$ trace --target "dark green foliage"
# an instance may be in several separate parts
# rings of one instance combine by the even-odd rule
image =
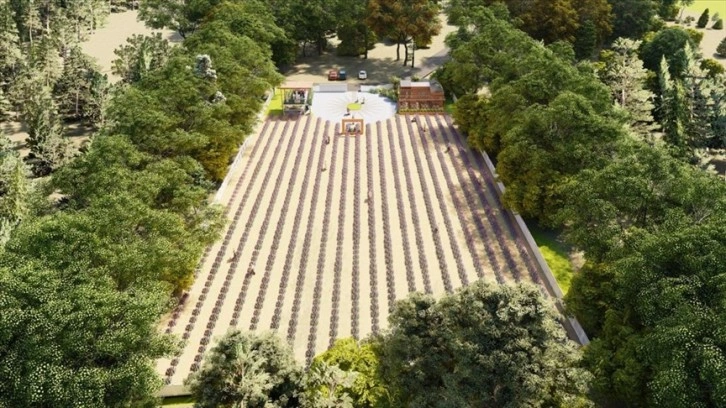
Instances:
[[[696,26],[699,28],[705,28],[710,18],[709,14],[709,10],[710,9],[706,8],[699,18]]]
[[[171,52],[171,48],[169,42],[161,37],[161,33],[157,33],[148,36],[138,35],[134,35],[128,38],[125,44],[115,50],[114,53],[117,57],[113,62],[112,72],[122,78],[125,83],[134,83],[139,81],[149,72],[161,68],[166,62]]]
[[[719,44],[717,48],[717,52],[720,56],[725,57],[726,57],[726,38],[724,38]]]
[[[59,108],[59,112],[69,118],[81,121],[88,125],[99,127],[102,123],[106,106],[108,87],[106,76],[100,73],[100,68],[93,62],[89,56],[85,55],[79,47],[75,47],[70,50],[68,55],[64,60],[63,73],[55,84],[53,92]]]
[[[665,57],[670,69],[671,75],[680,79],[686,66],[685,44],[689,44],[693,50],[698,48],[687,31],[678,27],[669,27],[658,32],[650,41],[646,42],[642,45],[640,55],[643,61],[645,67],[654,72],[658,72],[660,64],[662,58]]]
[[[589,373],[576,367],[578,355],[575,345],[568,340],[561,326],[556,320],[557,314],[537,288],[530,286],[495,286],[479,281],[437,301],[429,295],[414,294],[398,303],[389,317],[390,331],[374,341],[380,362],[382,378],[388,388],[393,407],[458,407],[589,406],[584,396]]]
[[[152,360],[170,355],[177,347],[171,337],[159,333],[156,325],[158,316],[167,309],[168,292],[157,285],[147,285],[119,293],[111,280],[77,265],[62,269],[48,269],[36,263],[28,263],[21,266],[0,268],[0,360],[0,406],[5,407],[155,407],[153,393],[161,385]]]
[[[574,46],[575,55],[578,60],[593,58],[598,41],[596,28],[593,22],[588,20],[583,24],[582,24],[576,33],[575,37]]]
[[[722,30],[723,28],[723,19],[719,19],[713,24],[712,29],[717,30]]]
[[[725,317],[722,301],[726,293],[722,280],[723,262],[726,257],[726,228],[713,213],[695,224],[679,219],[677,213],[669,217],[662,229],[652,232],[636,231],[632,236],[625,238],[626,248],[619,260],[607,266],[614,274],[615,297],[606,300],[608,310],[601,336],[593,341],[586,352],[585,365],[600,374],[594,384],[604,402],[627,401],[627,406],[671,406],[675,407],[720,406],[726,399],[726,390],[723,385],[726,372],[722,362],[726,357],[726,332],[722,329]]]
[[[611,0],[608,2],[612,5],[613,19],[613,29],[612,38],[625,37],[633,39],[639,39],[650,29],[656,13],[656,4],[651,0]]]

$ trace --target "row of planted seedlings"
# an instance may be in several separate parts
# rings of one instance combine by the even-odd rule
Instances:
[[[465,209],[468,207],[471,214],[475,214],[477,207],[473,206],[466,193],[468,192],[467,183],[460,183],[465,194],[467,206],[463,205],[453,188],[450,191],[456,214],[463,231],[467,248],[472,256],[475,272],[478,278],[483,278],[484,274],[480,256],[474,246],[474,238],[469,228],[469,223],[465,216],[466,212]],[[430,129],[430,133],[419,132],[422,143],[432,175],[435,178],[433,167],[428,146],[430,139],[437,156],[447,186],[452,186],[456,185],[449,171],[445,154],[454,155],[455,153],[448,141],[439,143],[440,147],[436,147],[437,131],[431,124],[430,117],[426,116],[418,117],[418,121],[425,120],[427,128]],[[449,214],[444,207],[444,201],[440,188],[436,187],[436,194],[440,202],[442,213]],[[460,277],[463,285],[468,285],[468,280],[465,272],[460,270]],[[460,253],[453,253],[457,261],[457,266],[463,269]],[[477,217],[473,217],[477,223],[481,224],[481,220]],[[447,146],[446,150],[442,151],[442,145]],[[434,184],[438,187],[438,180]],[[496,262],[496,258],[490,258]],[[460,174],[457,169],[456,174]]]
[[[290,180],[283,180],[284,171],[281,171],[275,181],[276,185],[265,216],[264,224],[266,230],[269,218],[272,213],[278,190],[282,183],[286,185],[283,203],[273,235],[273,239],[271,245],[270,253],[266,260],[264,272],[257,295],[249,330],[255,330],[258,325],[271,275],[277,255],[285,224],[285,222],[292,197],[295,184]],[[302,152],[307,143],[310,120],[305,120],[305,124],[301,140],[300,149],[295,155],[291,175],[292,179],[297,176],[302,158]],[[258,245],[262,245],[265,234],[263,232],[258,238]],[[317,134],[313,134],[313,139],[311,143],[315,146]],[[293,132],[293,141],[298,138],[297,132]],[[252,260],[253,266],[257,259]]]
[[[422,192],[424,199],[425,208],[428,220],[431,227],[432,239],[434,243],[436,255],[440,265],[443,283],[445,290],[449,293],[453,292],[453,288],[450,277],[443,247],[434,215],[433,206],[428,186],[424,178],[424,171],[419,152],[415,145],[414,138],[414,130],[412,124],[412,120],[408,115],[405,118],[409,134],[409,138],[414,146],[413,150],[414,154],[414,160],[419,177]]]
[[[270,224],[270,220],[274,207],[271,205],[267,205],[264,217],[261,224],[253,249],[243,281],[242,286],[236,298],[232,316],[229,323],[229,327],[236,327],[242,312],[252,278],[256,275],[255,269],[256,263],[262,250],[263,243]],[[289,138],[284,145],[286,146],[281,167],[275,181],[272,184],[274,185],[269,203],[274,203],[279,193],[280,185],[289,161],[290,154],[293,150],[293,146],[297,137],[300,121],[299,117],[295,117],[296,121]],[[264,187],[261,191],[257,192],[253,205],[239,244],[238,253],[240,253],[245,244],[249,242],[249,236],[251,232],[253,223],[257,220],[257,213],[263,201],[264,193],[267,186],[272,183],[265,182]],[[272,169],[277,161],[279,151],[276,151],[268,169]],[[283,142],[287,133],[283,133],[280,138]],[[255,304],[255,309],[262,305]],[[306,121],[306,126],[310,123],[305,119],[301,119]],[[230,269],[230,274],[233,274],[234,270]],[[271,178],[266,177],[266,182]]]
[[[205,303],[207,295],[218,271],[223,261],[223,258],[231,240],[232,235],[240,219],[244,205],[256,178],[261,169],[262,162],[272,144],[269,141],[270,135],[265,132],[269,129],[267,122],[260,135],[267,135],[267,138],[262,137],[255,145],[252,154],[256,154],[258,147],[264,144],[264,148],[260,160],[255,167],[252,177],[252,182],[246,185],[246,189],[241,203],[237,208],[232,221],[227,229],[223,242],[216,255],[206,279],[200,295],[191,314],[189,321],[182,334],[182,339],[187,342],[190,337],[191,333]],[[165,383],[169,385],[179,362],[179,357],[175,357],[170,361],[170,366],[165,373]],[[234,203],[242,187],[244,178],[242,176],[235,185],[230,201],[230,203]],[[181,313],[181,308],[174,313],[167,329],[167,334],[172,331]],[[278,128],[280,121],[276,121],[270,134],[275,134]],[[226,216],[231,209],[231,205],[224,210]],[[205,252],[205,257],[212,252],[210,247]],[[250,163],[247,164],[243,174],[244,176],[249,168]],[[204,257],[197,270],[199,271],[205,260]]]
[[[536,273],[537,269],[537,265],[530,255],[527,245],[524,243],[524,239],[514,226],[514,221],[512,212],[506,211],[504,215],[505,226],[515,241],[517,249],[524,260],[533,282],[538,282],[539,278]],[[495,188],[493,176],[484,162],[482,155],[474,154],[475,162],[479,167],[480,172],[484,175],[487,184],[495,196],[495,200],[498,205],[503,208],[498,192]],[[436,117],[441,126],[445,125],[444,128],[449,130],[453,137],[465,146],[465,138],[454,128],[452,119],[447,116],[436,115]]]
[[[472,184],[478,181],[477,173],[483,175],[484,179],[484,184],[479,188],[474,189],[480,205],[484,207],[486,217],[504,257],[505,262],[515,280],[520,281],[522,276],[521,265],[516,262],[507,244],[505,231],[500,224],[494,209],[499,209],[511,237],[516,240],[516,236],[513,234],[508,212],[503,207],[495,188],[493,178],[489,171],[483,164],[482,159],[474,155],[477,168],[476,170],[469,160],[465,150],[459,157],[463,163],[453,160],[458,174],[468,174]],[[453,129],[451,123],[444,127],[440,120],[442,116],[437,116],[438,124],[439,129]],[[460,136],[453,141],[463,148],[464,140]],[[494,203],[490,200],[484,189],[485,187],[494,197]],[[442,131],[446,141],[448,142],[448,137],[446,132]],[[540,280],[535,276],[532,282],[537,282]],[[461,168],[462,163],[466,171]]]
[[[320,307],[323,285],[323,280],[325,273],[325,264],[327,252],[327,246],[330,223],[336,164],[337,153],[339,142],[337,125],[336,123],[335,136],[332,140],[332,145],[331,162],[328,171],[328,181],[324,203],[323,224],[321,228],[320,242],[321,242],[315,273],[315,284],[313,294],[312,312],[310,317],[310,321],[308,339],[308,344],[306,352],[306,361],[309,366],[315,354],[315,347],[317,336],[317,330],[320,313]],[[323,169],[319,172],[322,173]]]
[[[397,148],[393,144],[394,142],[392,124],[392,120],[387,120],[386,123],[388,135],[388,140],[390,144],[391,164],[392,173],[394,174],[394,189],[396,196],[396,203],[399,221],[399,225],[402,236],[402,240],[404,263],[406,274],[408,292],[413,292],[416,290],[410,244],[408,237],[408,228],[404,208],[404,202],[402,190],[403,188],[400,183],[400,173],[396,153]],[[411,197],[412,193],[409,189],[409,203],[413,204]],[[401,147],[402,156],[406,154],[403,151],[403,147]],[[420,235],[420,228],[418,232]]]
[[[384,152],[382,138],[381,122],[376,122],[378,167],[380,180],[381,200],[381,206],[383,226],[384,260],[385,266],[388,302],[388,310],[391,312],[396,299],[395,288],[395,278],[393,266],[393,259],[390,226],[389,210],[387,196],[387,186],[386,181]]]
[[[290,319],[288,327],[287,340],[291,343],[294,341],[298,323],[298,318],[302,300],[305,277],[307,270],[308,257],[310,253],[310,248],[313,236],[313,226],[315,218],[320,189],[320,182],[325,166],[325,152],[327,143],[322,143],[320,149],[320,153],[317,167],[315,173],[315,181],[313,185],[313,195],[311,201],[311,210],[304,237],[299,265],[293,302]],[[328,134],[328,126],[326,121],[325,133]]]
[[[478,204],[484,208],[487,221],[500,248],[506,264],[516,281],[521,281],[521,275],[520,265],[515,261],[507,244],[505,234],[494,211],[495,208],[499,208],[504,216],[505,223],[509,221],[506,217],[506,211],[497,198],[493,204],[488,198],[483,188],[474,188],[474,192],[478,198]],[[485,184],[481,187],[486,187],[496,198],[496,193],[491,176],[487,170],[481,167],[481,162],[477,162],[478,169],[474,169],[470,162],[467,154],[460,154],[459,157],[463,162],[464,168],[460,167],[462,163],[456,160],[453,161],[458,174],[468,174],[471,184],[478,183],[477,173],[484,175]],[[454,141],[461,147],[463,142],[461,138]],[[504,280],[500,273],[497,277],[498,281],[503,282]],[[442,132],[446,142],[450,141],[445,132]],[[473,200],[471,204],[474,209],[477,205]],[[445,128],[438,121],[439,129]],[[482,235],[482,239],[488,240],[485,235]],[[480,232],[486,233],[485,227]]]
[[[365,134],[366,154],[366,167],[368,199],[367,211],[369,254],[370,304],[371,327],[373,332],[377,333],[379,329],[379,320],[378,301],[376,253],[375,207],[374,202],[377,198],[374,199],[373,192],[375,188],[373,177],[373,152],[371,147],[372,141],[370,126],[366,126]]]
[[[217,296],[214,306],[208,317],[207,324],[190,368],[191,373],[197,371],[201,364],[206,347],[211,341],[211,337],[223,305],[228,289],[232,282],[240,260],[239,255],[242,251],[246,240],[244,235],[233,252],[233,257],[226,262],[230,264],[221,289]],[[223,257],[231,240],[232,235],[236,229],[245,204],[249,197],[254,183],[250,183],[247,187],[241,203],[229,228],[222,246],[219,251],[198,301],[196,310],[186,327],[186,332],[190,334],[194,328],[196,321],[206,300],[207,295],[210,290],[220,266]],[[282,144],[283,137],[278,140],[273,157],[273,162],[278,155]],[[255,181],[262,166],[262,159],[257,165],[252,177]],[[283,135],[287,134],[290,122],[286,122],[282,131]],[[253,208],[248,216],[255,217],[257,208]],[[245,230],[248,235],[251,224],[247,221]],[[267,186],[263,183],[263,189]],[[188,340],[189,336],[183,339]]]
[[[278,329],[280,324],[285,295],[289,281],[293,258],[297,244],[298,231],[303,217],[304,203],[306,198],[309,182],[309,177],[313,169],[315,149],[321,127],[322,119],[318,118],[315,126],[313,138],[313,146],[310,150],[307,160],[301,186],[301,195],[295,206],[295,215],[293,221],[292,230],[290,236],[290,243],[288,244],[284,262],[276,301],[271,324],[271,329]],[[295,183],[289,182],[288,189],[292,188]],[[297,174],[293,172],[293,177]]]
[[[404,173],[408,195],[408,204],[410,207],[412,215],[412,224],[413,224],[420,269],[421,270],[425,293],[433,294],[429,273],[428,265],[425,254],[423,237],[420,219],[419,221],[417,206],[413,191],[414,185],[412,180],[409,162],[405,147],[405,139],[403,135],[403,130],[400,121],[400,117],[397,116],[395,120],[396,124],[396,132],[399,143],[403,168],[407,170]],[[397,175],[398,170],[396,167],[393,173]]]
[[[467,276],[458,242],[455,238],[454,229],[449,214],[438,176],[435,169],[428,144],[428,138],[421,129],[420,121],[424,118],[418,117],[416,122],[419,128],[418,134],[421,141],[425,159],[433,184],[434,193],[437,199],[442,216],[445,230],[450,238],[451,248],[459,277],[462,285],[468,285],[468,278]],[[452,186],[448,172],[440,152],[438,152],[440,161],[445,178],[448,186]],[[457,214],[460,220],[462,219],[459,207],[457,207]],[[444,278],[450,280],[450,277],[447,276]],[[417,136],[410,135],[414,138]]]
[[[359,325],[360,268],[359,264],[360,258],[360,240],[361,220],[360,222],[361,184],[360,170],[361,164],[361,148],[362,138],[356,136],[355,140],[354,157],[354,174],[353,197],[353,245],[352,247],[353,259],[351,275],[351,333],[354,338],[360,338]]]
[[[332,301],[332,306],[329,333],[329,347],[332,347],[338,335],[339,310],[341,289],[341,279],[343,264],[342,256],[345,249],[344,243],[345,239],[344,233],[346,221],[345,216],[346,202],[346,198],[348,186],[347,180],[348,176],[348,165],[350,145],[350,137],[346,136],[344,142],[343,163],[341,175],[342,180],[340,194],[338,216],[338,223],[336,239],[336,251],[334,265],[334,277]]]

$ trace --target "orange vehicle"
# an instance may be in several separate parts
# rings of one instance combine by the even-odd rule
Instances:
[[[336,70],[330,70],[328,73],[328,80],[333,81],[338,80],[338,71]]]

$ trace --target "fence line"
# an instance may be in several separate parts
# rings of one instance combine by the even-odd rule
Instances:
[[[589,338],[576,318],[567,316],[562,300],[563,294],[552,272],[543,257],[533,237],[521,216],[517,213],[513,212],[517,228],[524,238],[531,253],[534,257],[539,267],[538,271],[546,290],[554,299],[555,306],[564,318],[562,324],[572,339],[581,345],[587,345],[589,342]],[[496,180],[496,171],[494,166],[487,153],[482,151],[481,153],[489,170]],[[505,192],[505,187],[501,182],[495,181],[501,195]]]
[[[258,115],[257,123],[253,131],[246,137],[244,142],[239,148],[234,160],[227,171],[227,173],[214,198],[214,203],[219,203],[236,168],[239,164],[251,139],[255,136],[259,134],[260,127],[264,125],[264,118],[267,113],[267,108],[271,102],[271,101],[274,96],[274,89],[269,94]]]

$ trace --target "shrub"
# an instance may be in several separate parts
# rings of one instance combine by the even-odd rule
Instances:
[[[717,48],[717,54],[722,57],[726,57],[726,38],[724,38],[720,43],[718,47]]]
[[[699,18],[697,24],[697,28],[705,28],[709,20],[709,10],[708,8],[704,10],[704,11]]]
[[[713,24],[712,29],[718,30],[722,30],[723,28],[723,20],[721,19],[719,19]]]
[[[724,67],[717,61],[709,58],[710,59],[703,59],[700,64],[700,68],[705,71],[709,77],[714,78],[721,74],[723,74],[725,71]]]
[[[700,31],[691,28],[687,28],[686,31],[697,48],[699,46],[704,36],[704,33]]]

